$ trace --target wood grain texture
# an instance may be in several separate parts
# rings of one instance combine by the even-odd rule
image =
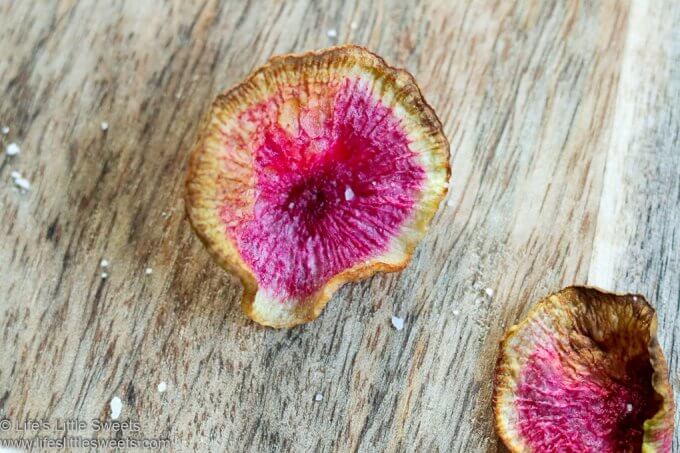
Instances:
[[[670,363],[672,384],[680,385],[680,275],[680,4],[670,0],[536,1],[444,0],[412,2],[216,1],[191,2],[62,0],[51,2],[0,1],[0,124],[12,128],[0,143],[19,142],[21,155],[0,157],[0,341],[0,417],[108,418],[111,397],[123,399],[122,419],[140,420],[143,437],[169,437],[179,451],[494,451],[500,448],[491,421],[491,378],[499,341],[506,327],[520,319],[534,301],[569,284],[594,284],[607,289],[644,293],[658,309],[661,341]],[[284,332],[249,323],[239,310],[240,285],[214,265],[186,222],[182,200],[185,165],[201,114],[217,93],[237,82],[273,54],[324,47],[337,42],[360,43],[413,73],[441,120],[451,144],[453,175],[449,198],[407,270],[341,288],[318,321]],[[10,172],[19,170],[33,185],[27,194],[13,188]],[[390,328],[392,314],[406,317],[404,331]],[[101,279],[100,259],[109,259],[108,279]],[[169,384],[165,394],[155,390],[161,380]]]

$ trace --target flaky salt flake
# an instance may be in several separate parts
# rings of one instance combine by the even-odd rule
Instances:
[[[358,27],[358,23],[356,21],[352,21],[350,25],[350,27],[352,30],[356,30]]]
[[[19,187],[21,189],[28,191],[30,188],[30,183],[27,179],[23,178],[16,178],[14,181],[15,185]]]
[[[391,322],[393,326],[397,331],[401,331],[404,327],[404,319],[396,316],[392,316],[391,318]]]
[[[452,207],[455,205],[455,201],[454,200],[450,198],[447,202],[447,206]]]
[[[1,131],[3,135],[7,135],[10,131],[10,128],[7,126],[3,126],[1,130]]]
[[[102,279],[107,279],[109,275],[107,272],[102,272],[100,275]]]
[[[27,192],[30,188],[30,182],[26,179],[22,177],[20,173],[16,171],[12,171],[11,174],[12,180],[13,178],[13,183],[19,188]]]
[[[347,185],[344,192],[344,196],[346,201],[351,201],[353,198],[354,200],[355,195],[352,189],[348,186]]]
[[[118,419],[121,413],[122,409],[122,402],[120,398],[116,396],[115,398],[114,396],[110,402],[111,418],[111,419],[115,420]]]
[[[100,126],[102,131],[107,131],[109,127],[109,126],[108,122],[104,121],[100,123]]]
[[[323,399],[323,395],[321,393],[317,393],[314,398],[315,401],[318,402],[322,401]]]
[[[160,382],[157,387],[158,392],[163,393],[167,390],[167,386],[166,382],[162,381],[164,382]]]
[[[327,31],[327,36],[330,38],[336,38],[337,36],[337,31],[333,28],[332,28]]]
[[[151,267],[147,267],[145,270],[145,274],[147,275],[151,275],[153,273],[153,269]]]
[[[494,295],[494,290],[491,288],[486,288],[484,291],[488,297],[493,297]]]
[[[460,315],[460,311],[456,309],[457,310],[453,310],[453,312],[452,312],[454,316],[456,316]]]
[[[11,143],[7,145],[5,152],[8,156],[13,156],[17,155],[22,151],[17,143]]]
[[[632,412],[633,409],[633,405],[629,403],[627,404],[626,405],[626,410],[628,413]]]
[[[107,259],[103,259],[100,261],[100,265],[103,269],[104,268],[108,267],[110,263],[109,262]]]

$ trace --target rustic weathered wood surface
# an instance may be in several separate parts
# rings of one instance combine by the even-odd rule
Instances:
[[[155,1],[4,1],[0,1],[0,125],[11,128],[0,144],[20,143],[19,156],[0,156],[0,418],[108,418],[110,400],[118,395],[123,403],[121,418],[140,421],[138,437],[170,437],[176,450],[285,451],[493,451],[500,449],[491,424],[491,380],[499,338],[537,299],[568,284],[591,284],[612,290],[644,293],[658,309],[661,342],[670,362],[672,384],[678,387],[680,330],[680,4],[672,0],[539,1],[445,0],[409,2]],[[233,84],[273,54],[324,47],[339,42],[359,42],[413,73],[443,122],[451,143],[453,174],[450,195],[409,267],[399,274],[383,275],[341,288],[317,322],[280,332],[255,325],[240,314],[238,283],[214,265],[186,222],[182,198],[185,164],[201,114],[218,92]],[[26,194],[13,188],[10,172],[19,171],[33,184]],[[389,325],[391,314],[406,317],[403,332]],[[108,279],[101,279],[100,259],[110,260]],[[167,382],[167,392],[157,391],[159,382]]]

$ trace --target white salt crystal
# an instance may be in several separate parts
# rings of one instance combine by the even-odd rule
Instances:
[[[30,189],[30,182],[26,179],[22,177],[20,173],[16,171],[12,171],[11,174],[12,179],[14,184],[21,189],[27,191]]]
[[[100,275],[102,279],[107,279],[109,275],[108,274],[107,272],[102,272],[101,275]]]
[[[30,183],[27,179],[23,178],[16,178],[14,181],[15,185],[24,190],[29,190],[30,188]]]
[[[5,151],[8,156],[14,156],[20,153],[21,150],[18,144],[14,143],[9,143],[11,144],[8,144]]]
[[[491,288],[487,288],[486,287],[485,292],[489,298],[494,296],[494,290]]]
[[[626,409],[628,413],[632,412],[633,408],[633,405],[629,403],[626,405]]]
[[[347,186],[345,189],[344,196],[346,201],[350,201],[356,196],[351,188],[352,187]]]
[[[358,23],[354,21],[352,21],[350,25],[350,27],[352,30],[356,30],[358,27]]]
[[[447,206],[452,207],[455,205],[455,201],[451,198],[447,201]]]
[[[109,262],[107,259],[102,259],[100,263],[100,266],[104,268],[109,266],[110,263]]]
[[[457,310],[453,310],[453,314],[454,316],[458,316],[460,313],[460,311],[456,309]]]
[[[165,381],[159,383],[157,388],[158,390],[158,392],[163,393],[167,390],[167,385]]]
[[[334,28],[327,30],[327,35],[329,38],[333,38],[337,37],[337,32]]]
[[[402,330],[404,326],[404,319],[396,316],[392,316],[391,318],[391,322],[394,328],[398,331]]]
[[[3,135],[7,135],[9,133],[10,129],[8,126],[3,126],[1,130]]]
[[[318,402],[322,401],[323,399],[323,395],[321,393],[317,393],[314,398],[315,401]]]
[[[147,275],[151,275],[153,271],[151,267],[147,267],[145,270],[145,274]]]
[[[122,409],[122,402],[120,398],[119,397],[115,397],[110,401],[111,417],[114,421],[115,420],[120,416]]]
[[[100,126],[102,131],[107,131],[109,127],[109,126],[108,122],[104,122],[106,121],[102,122],[101,122]]]
[[[293,209],[295,205],[294,202],[290,202],[288,206],[289,209]]]

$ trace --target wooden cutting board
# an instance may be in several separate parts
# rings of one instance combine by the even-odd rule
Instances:
[[[678,386],[680,283],[680,3],[671,0],[525,1],[318,2],[314,1],[99,2],[84,0],[43,2],[0,2],[0,125],[11,128],[0,144],[19,143],[21,154],[0,157],[0,416],[17,422],[26,418],[109,418],[111,399],[122,400],[120,419],[139,422],[138,437],[171,439],[175,450],[286,451],[493,451],[499,448],[491,420],[492,373],[500,337],[537,299],[572,283],[645,294],[658,311],[661,342],[670,362],[671,381]],[[401,273],[380,276],[341,288],[317,322],[280,332],[255,325],[240,313],[238,283],[213,263],[185,220],[182,197],[185,164],[201,114],[217,93],[237,82],[273,54],[313,49],[344,42],[360,43],[413,73],[442,121],[451,144],[453,175],[450,193],[409,267]],[[23,194],[12,185],[11,171],[18,171],[32,186]],[[402,332],[390,327],[392,314],[406,319]],[[111,432],[95,433],[91,426],[75,434],[105,438]]]

